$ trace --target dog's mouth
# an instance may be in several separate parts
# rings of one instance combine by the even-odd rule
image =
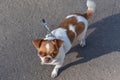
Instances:
[[[42,65],[47,64],[52,62],[52,58],[49,57],[45,57],[41,62]]]
[[[45,57],[44,60],[45,63],[47,63],[51,62],[51,58],[47,57]]]

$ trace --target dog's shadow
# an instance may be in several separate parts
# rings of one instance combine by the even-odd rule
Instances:
[[[117,15],[113,15],[103,19],[90,25],[89,28],[90,29],[95,29],[87,38],[87,46],[84,48],[80,48],[80,46],[78,45],[72,48],[69,52],[69,53],[73,52],[77,52],[78,53],[77,57],[81,59],[78,60],[78,59],[75,61],[71,63],[69,63],[61,68],[59,72],[60,73],[68,68],[72,66],[77,65],[81,63],[83,63],[91,60],[92,59],[99,57],[103,55],[105,55],[115,51],[120,51],[120,35],[119,37],[120,33],[120,14],[115,14]],[[79,57],[83,57],[82,59]]]

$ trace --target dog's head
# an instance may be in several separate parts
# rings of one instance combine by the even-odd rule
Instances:
[[[48,63],[52,62],[52,61],[57,55],[59,51],[59,49],[63,43],[63,41],[58,39],[49,40],[39,39],[35,39],[37,40],[33,40],[32,42],[35,47],[36,48],[38,52],[38,56],[40,57],[42,62],[40,63],[45,64],[43,63]]]

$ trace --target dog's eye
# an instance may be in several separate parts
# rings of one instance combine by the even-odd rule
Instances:
[[[56,53],[52,53],[51,55],[54,59],[56,57]]]
[[[46,57],[46,54],[42,52],[39,52],[40,56],[44,57],[45,55]]]

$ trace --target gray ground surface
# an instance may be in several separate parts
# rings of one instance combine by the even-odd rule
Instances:
[[[46,33],[46,31],[42,25],[41,20],[43,18],[45,18],[49,24],[50,28],[52,29],[56,28],[59,22],[67,15],[71,13],[82,12],[86,11],[86,0],[32,0],[0,0],[0,80],[120,80],[120,25],[120,0],[95,0],[96,4],[97,4],[97,8],[96,12],[89,21],[89,26],[87,42],[87,47],[83,48],[82,48],[78,45],[72,48],[66,56],[64,65],[59,72],[58,78],[52,79],[50,76],[52,70],[54,66],[43,66],[40,64],[40,60],[37,55],[36,51],[31,42],[34,39],[39,37],[43,37]]]

